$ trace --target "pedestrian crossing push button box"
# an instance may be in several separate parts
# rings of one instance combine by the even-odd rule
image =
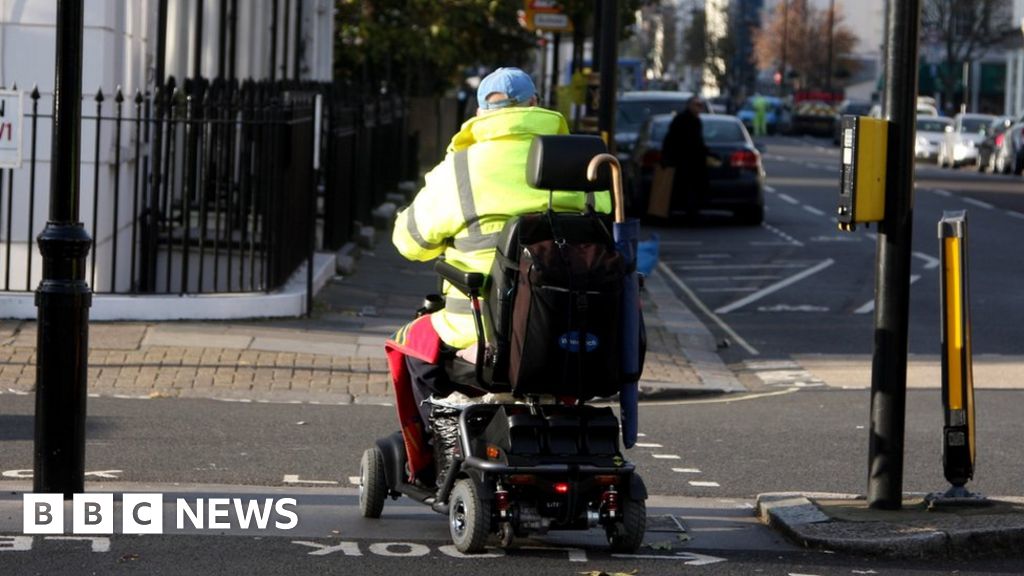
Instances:
[[[885,215],[885,190],[888,132],[889,121],[863,116],[843,116],[841,120],[841,177],[837,219],[840,230],[852,231],[856,224],[882,221]]]

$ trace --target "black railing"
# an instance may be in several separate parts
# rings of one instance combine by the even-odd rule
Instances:
[[[96,93],[83,107],[82,217],[93,240],[86,276],[95,292],[136,294],[155,293],[185,294],[270,291],[279,288],[310,256],[310,230],[316,231],[316,248],[335,250],[352,237],[355,221],[369,223],[371,210],[409,169],[404,123],[404,104],[396,98],[353,102],[327,85],[317,83],[185,80],[180,86],[171,78],[153,94]],[[49,133],[53,116],[39,113],[41,95],[35,89],[30,96],[31,110],[26,113],[26,161],[21,168],[0,170],[0,255],[3,275],[0,291],[33,291],[42,278],[34,236],[46,219],[35,206],[46,201],[45,183],[37,182],[39,138]],[[315,139],[315,96],[323,97],[321,138]],[[314,143],[319,143],[320,170],[314,168]]]

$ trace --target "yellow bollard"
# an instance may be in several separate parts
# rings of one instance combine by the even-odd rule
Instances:
[[[973,385],[970,317],[966,246],[967,232],[966,211],[945,212],[939,223],[938,231],[941,247],[942,278],[940,282],[941,310],[942,383],[944,414],[943,443],[943,465],[945,477],[954,487],[947,496],[961,497],[970,495],[963,487],[973,477],[976,453],[974,392]]]

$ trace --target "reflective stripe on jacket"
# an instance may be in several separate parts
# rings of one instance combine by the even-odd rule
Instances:
[[[452,264],[470,271],[489,273],[495,254],[497,236],[510,216],[547,210],[549,191],[532,189],[525,182],[527,156],[533,138],[538,135],[568,134],[565,118],[556,112],[536,107],[497,110],[470,119],[453,138],[443,161],[425,176],[425,184],[409,207],[398,214],[392,240],[401,254],[410,260],[429,261],[443,255]],[[446,284],[444,290],[447,300],[446,309],[431,316],[434,328],[446,343],[456,348],[467,348],[477,341],[468,298]],[[568,192],[554,192],[553,207],[561,211],[584,210],[586,194]],[[611,203],[608,192],[596,194],[596,210],[610,213]]]

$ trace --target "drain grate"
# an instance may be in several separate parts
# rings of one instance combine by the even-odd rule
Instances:
[[[672,515],[659,515],[657,516],[650,516],[647,518],[646,529],[647,532],[675,533],[684,533],[688,531],[679,517]]]

